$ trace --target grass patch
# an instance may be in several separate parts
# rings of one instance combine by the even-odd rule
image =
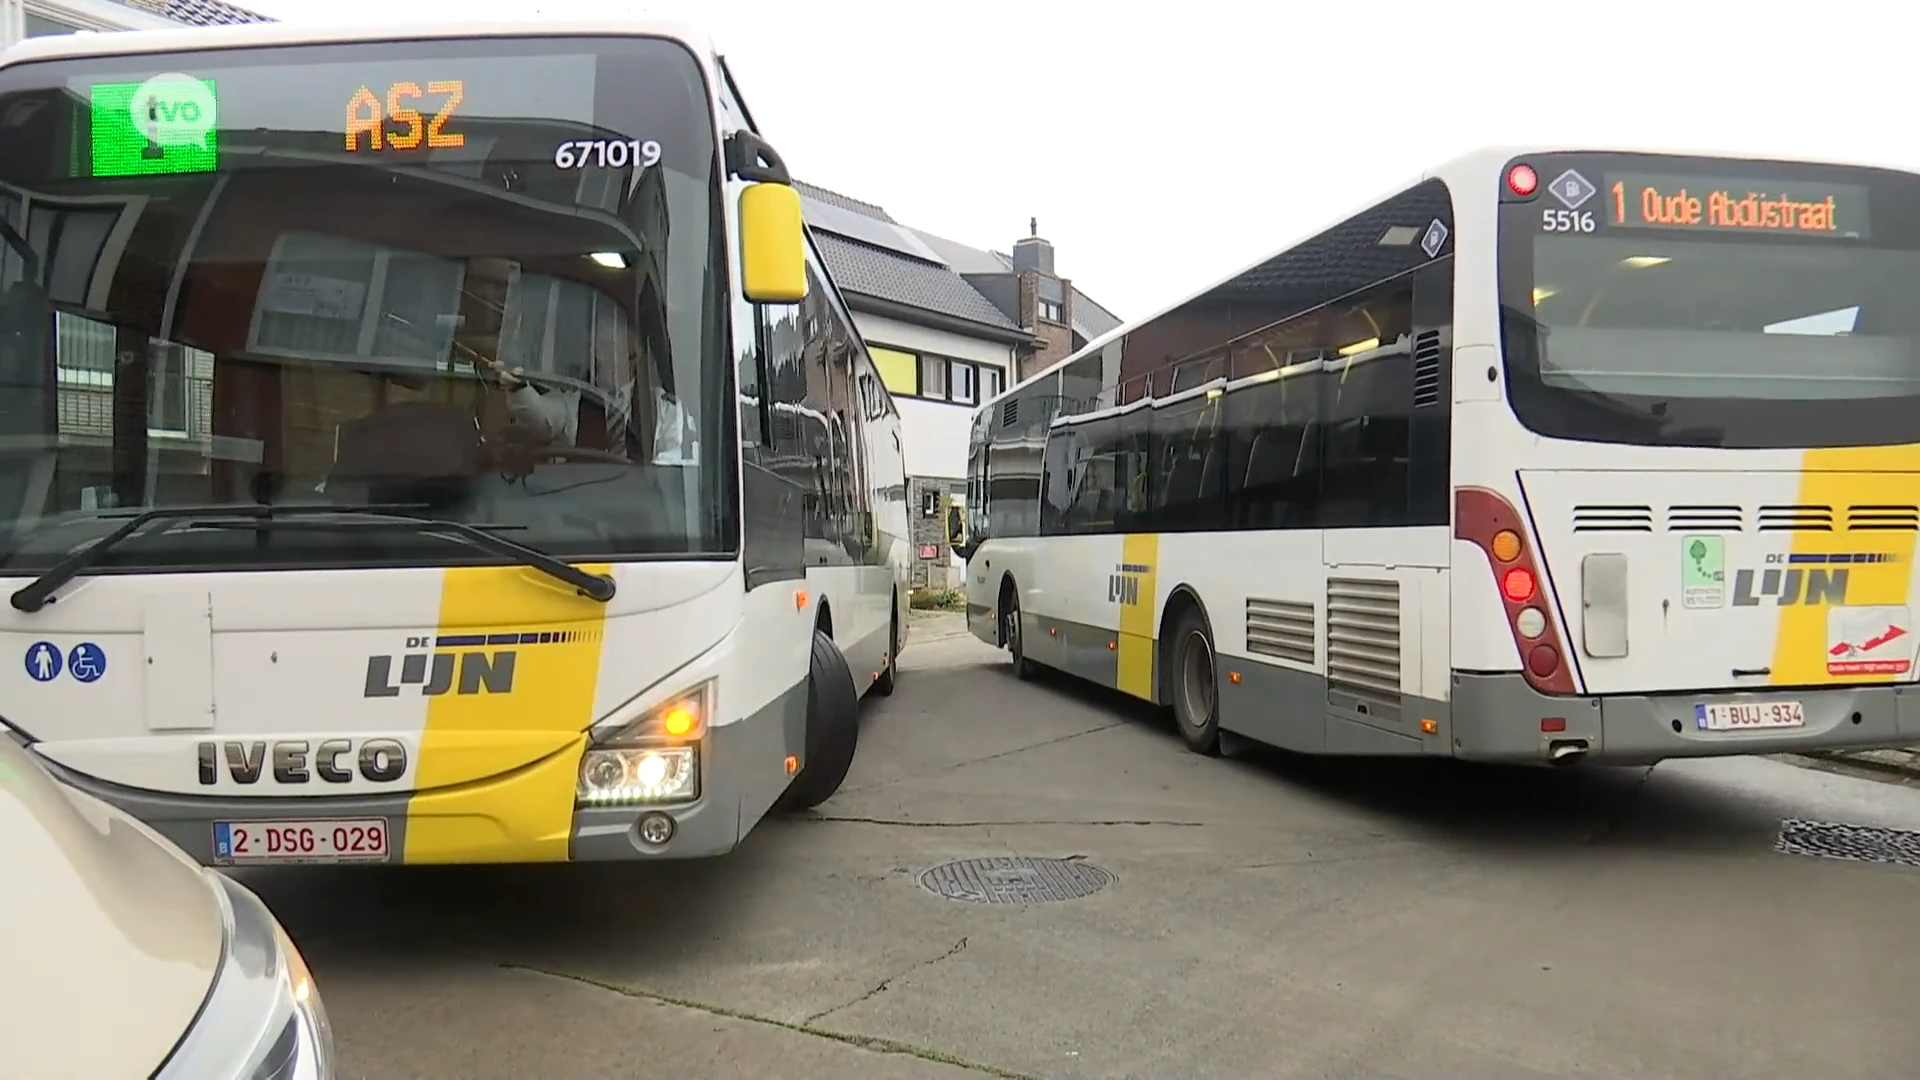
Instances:
[[[954,589],[915,589],[910,595],[910,608],[917,610],[947,611],[966,612],[966,599],[964,593]]]

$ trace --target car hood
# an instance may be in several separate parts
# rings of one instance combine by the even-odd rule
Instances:
[[[8,1075],[143,1080],[156,1071],[191,1024],[209,991],[223,948],[223,913],[208,874],[173,846],[127,815],[58,782],[0,728],[0,866],[5,867],[0,942],[0,1050]]]

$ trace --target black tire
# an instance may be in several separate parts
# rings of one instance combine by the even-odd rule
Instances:
[[[775,804],[776,811],[791,812],[812,809],[827,801],[839,790],[853,762],[858,740],[858,696],[849,665],[830,637],[816,628],[813,637],[808,688],[805,745],[801,770]]]
[[[1022,680],[1032,679],[1036,673],[1035,666],[1025,655],[1017,589],[1009,588],[1006,601],[1001,607],[1002,637],[1010,654],[1013,673]]]
[[[1221,735],[1219,724],[1218,670],[1211,636],[1199,610],[1190,608],[1177,620],[1171,640],[1167,671],[1169,680],[1168,694],[1180,734],[1190,750],[1208,756],[1218,756],[1221,752]]]
[[[894,693],[897,682],[897,655],[900,640],[899,629],[899,609],[896,597],[891,609],[889,646],[885,665],[878,678],[871,687],[872,691],[880,696],[890,696]]]

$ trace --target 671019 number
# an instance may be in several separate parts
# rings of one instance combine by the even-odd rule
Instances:
[[[631,165],[646,168],[658,164],[663,152],[661,144],[655,140],[616,140],[596,139],[563,142],[556,146],[553,156],[555,167],[562,169],[582,169],[590,166],[623,168]]]

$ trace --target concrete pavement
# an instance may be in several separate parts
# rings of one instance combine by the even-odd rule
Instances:
[[[1512,771],[1420,762],[1338,763],[1259,753],[1214,761],[1189,754],[1150,712],[1074,685],[1014,681],[1000,656],[937,616],[916,622],[897,695],[870,704],[859,758],[843,792],[813,815],[765,823],[733,857],[702,865],[293,871],[249,874],[309,954],[334,1017],[346,1076],[906,1077],[1673,1076],[1880,1078],[1909,1074],[1920,1047],[1911,1004],[1920,994],[1909,925],[1920,910],[1920,870],[1780,853],[1781,820],[1920,831],[1920,790],[1762,760],[1673,763],[1652,770]],[[940,898],[919,881],[948,860],[1017,856],[1100,867],[1111,879],[1086,898],[1015,906]],[[1043,879],[1006,866],[986,872],[984,889],[1029,889]]]
[[[1813,760],[1856,769],[1880,773],[1920,782],[1920,748],[1896,748],[1890,749],[1843,751],[1804,756]]]

